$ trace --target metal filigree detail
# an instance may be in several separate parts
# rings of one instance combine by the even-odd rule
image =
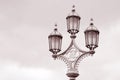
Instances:
[[[66,57],[65,57],[62,55],[57,55],[59,56],[55,59],[58,59],[64,61],[68,68],[69,63],[68,65],[69,62]]]
[[[90,56],[94,55],[89,53],[85,53],[80,56],[79,57],[76,61],[75,66],[75,68],[79,68],[78,67],[81,61],[85,58],[89,56]]]
[[[57,55],[57,58],[55,58],[63,61],[66,63],[68,71],[67,73],[78,73],[78,67],[81,60],[88,56],[92,56],[94,52],[95,51],[84,51],[82,50],[76,45],[75,40],[76,39],[72,38],[71,43],[67,49],[62,53]]]

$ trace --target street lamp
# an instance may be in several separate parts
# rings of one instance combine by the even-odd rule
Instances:
[[[71,34],[70,39],[71,37],[71,42],[69,46],[64,52],[60,53],[59,53],[61,50],[62,40],[62,36],[58,31],[56,27],[53,32],[48,36],[49,44],[49,51],[50,51],[54,54],[51,56],[55,59],[59,59],[64,61],[66,63],[67,67],[68,70],[66,75],[71,79],[69,80],[75,80],[75,78],[79,76],[78,67],[79,64],[82,59],[88,56],[92,56],[95,52],[94,50],[97,46],[98,47],[99,34],[99,30],[95,27],[93,23],[93,19],[92,18],[89,26],[84,32],[85,34],[85,39],[86,47],[89,48],[89,51],[85,51],[80,49],[76,44],[75,42],[76,34],[77,33],[79,32],[79,28],[80,22],[81,17],[77,14],[75,10],[75,6],[73,6],[72,12],[66,17],[67,25],[67,29],[68,33],[70,33]],[[55,26],[57,26],[56,24]]]

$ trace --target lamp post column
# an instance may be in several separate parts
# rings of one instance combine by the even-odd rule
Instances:
[[[55,60],[58,59],[64,61],[66,63],[67,67],[68,70],[66,75],[69,77],[69,80],[75,80],[79,75],[78,67],[80,62],[83,61],[81,60],[87,57],[87,56],[91,56],[95,53],[94,49],[98,47],[99,35],[99,30],[95,27],[93,23],[93,19],[92,18],[89,26],[90,27],[86,27],[88,28],[84,31],[85,36],[85,40],[86,46],[89,50],[90,51],[85,51],[80,49],[75,42],[76,35],[79,31],[80,19],[82,18],[76,13],[74,7],[76,6],[73,6],[73,9],[71,13],[66,17],[67,23],[67,32],[70,33],[71,42],[67,49],[64,52],[60,53],[59,52],[61,51],[62,39],[63,38],[61,34],[56,27],[54,30],[48,37],[49,41],[49,52],[50,50],[53,54],[52,56]],[[56,24],[55,26],[57,26]]]

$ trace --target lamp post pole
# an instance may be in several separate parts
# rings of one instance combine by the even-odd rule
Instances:
[[[67,74],[66,74],[70,79],[71,80],[75,80],[79,75],[78,66],[81,60],[84,58],[88,56],[92,56],[95,52],[94,50],[97,46],[98,47],[99,34],[99,30],[95,27],[93,23],[93,19],[92,18],[89,26],[84,32],[85,36],[85,39],[86,47],[89,48],[89,51],[85,51],[80,49],[76,44],[75,42],[76,36],[76,35],[79,31],[80,21],[81,17],[77,14],[75,10],[75,6],[73,6],[73,8],[70,14],[66,17],[67,25],[67,29],[68,33],[70,33],[71,42],[67,49],[64,52],[60,53],[59,52],[61,51],[62,39],[63,38],[61,34],[62,33],[59,33],[57,28],[55,28],[53,32],[48,36],[49,44],[49,52],[50,50],[53,54],[52,56],[55,60],[58,59],[59,59],[65,62],[67,66]],[[57,26],[56,24],[55,26]]]

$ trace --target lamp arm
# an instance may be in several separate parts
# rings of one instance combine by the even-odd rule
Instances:
[[[81,54],[75,62],[74,68],[76,68],[77,69],[79,65],[80,61],[89,56],[94,56],[92,55],[96,52],[92,50],[89,51],[83,51],[82,50],[83,54]]]
[[[67,66],[67,68],[69,68],[69,64],[70,66],[69,61],[64,55],[58,54],[56,58],[58,60],[60,60],[64,62]]]
[[[67,53],[67,51],[71,49],[74,43],[74,40],[72,39],[70,44],[68,48],[63,52],[60,54],[58,55],[63,55]]]

